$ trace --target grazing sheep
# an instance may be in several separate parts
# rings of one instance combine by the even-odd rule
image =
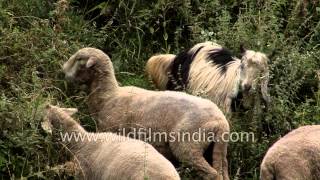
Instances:
[[[229,126],[228,122],[223,114],[215,104],[208,100],[186,94],[181,92],[161,91],[151,91],[131,86],[123,87],[119,87],[115,77],[113,66],[109,57],[100,50],[93,48],[83,48],[70,57],[70,59],[64,64],[63,69],[67,78],[74,82],[87,84],[89,88],[88,106],[91,113],[97,121],[99,131],[109,131],[118,132],[120,128],[131,131],[142,126],[148,131],[164,133],[171,138],[169,140],[164,137],[153,138],[149,141],[155,148],[169,159],[175,158],[179,161],[192,166],[203,179],[214,179],[225,180],[229,179],[228,175],[227,154],[227,142],[229,130]],[[204,137],[202,141],[185,140],[181,139],[181,133],[189,133],[189,136],[193,135],[201,129],[207,137],[214,134],[214,141]],[[151,132],[151,137],[156,134]]]
[[[313,125],[311,126],[307,126],[301,127],[289,133],[282,138],[278,141],[270,148],[266,154],[262,162],[261,167],[260,179],[263,180],[318,180],[320,177],[320,125]]]
[[[111,133],[90,133],[83,129],[70,115],[74,113],[76,109],[71,108],[60,108],[49,104],[46,109],[46,121],[53,125],[54,130],[61,129],[60,138],[63,144],[65,144],[74,156],[74,164],[77,164],[77,169],[80,179],[92,179],[111,180],[115,179],[122,180],[141,180],[146,178],[158,180],[180,180],[179,176],[173,165],[159,153],[150,145],[144,142]],[[67,135],[72,138],[63,140],[62,136],[66,137]],[[59,134],[55,131],[56,136]]]
[[[205,96],[227,112],[230,111],[232,100],[236,98],[239,92],[239,89],[243,91],[245,98],[255,91],[259,83],[260,83],[262,98],[267,102],[271,101],[267,90],[269,75],[268,66],[268,57],[263,53],[245,49],[241,46],[241,51],[243,55],[241,60],[233,56],[230,51],[215,43],[211,42],[206,42],[197,44],[192,48],[182,52],[176,56],[168,55],[157,55],[150,58],[147,63],[146,70],[158,89],[163,90],[185,90],[194,95],[203,95]]]

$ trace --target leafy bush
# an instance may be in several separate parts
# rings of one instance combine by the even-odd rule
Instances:
[[[4,20],[0,27],[1,36],[0,45],[0,59],[1,63],[0,68],[0,115],[1,119],[0,134],[1,138],[0,145],[0,173],[1,179],[30,178],[42,178],[49,177],[57,173],[54,167],[60,160],[64,161],[65,157],[61,156],[60,149],[56,150],[56,145],[41,131],[40,124],[42,120],[42,105],[47,102],[53,102],[58,101],[70,105],[71,101],[67,98],[65,88],[64,76],[61,70],[62,63],[76,50],[81,47],[88,45],[83,37],[90,36],[91,29],[87,26],[83,20],[79,21],[77,16],[69,16],[73,23],[71,28],[70,24],[65,24],[66,31],[63,33],[56,32],[54,28],[53,19],[55,4],[51,3],[47,4],[40,0],[30,2],[24,1],[0,2],[1,9],[0,18]],[[41,11],[34,12],[36,9],[41,9]]]

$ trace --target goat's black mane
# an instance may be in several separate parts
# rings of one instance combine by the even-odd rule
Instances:
[[[188,81],[190,66],[194,59],[198,53],[204,46],[200,46],[195,52],[189,51],[192,49],[191,48],[184,51],[178,54],[173,61],[171,65],[171,70],[169,74],[169,79],[167,84],[166,89],[171,90],[185,90],[186,86],[188,83]]]
[[[166,86],[166,89],[171,90],[185,90],[186,87],[188,83],[188,81],[190,66],[196,56],[199,52],[204,46],[200,46],[195,52],[189,51],[192,49],[191,48],[184,51],[178,54],[173,61],[171,65],[171,69],[169,72],[169,80]],[[223,49],[214,49],[209,51],[208,53],[208,57],[206,60],[212,62],[219,67],[221,67],[221,73],[225,73],[227,70],[227,66],[230,62],[235,61],[235,60],[232,55],[231,51],[225,48],[221,48]]]
[[[207,60],[212,62],[216,65],[221,68],[221,73],[225,73],[227,70],[227,64],[235,60],[232,55],[232,52],[229,50],[225,48],[221,48],[223,49],[214,49],[210,51],[209,51],[208,55],[208,59]]]

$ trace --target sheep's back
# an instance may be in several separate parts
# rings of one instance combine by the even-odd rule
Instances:
[[[320,128],[319,124],[314,126],[307,126],[301,127],[289,133],[275,143],[268,151],[263,160],[262,165],[263,168],[272,168],[277,177],[282,176],[287,176],[297,174],[302,174],[306,177],[310,177],[309,179],[313,178],[310,176],[316,177],[320,177],[320,139],[319,141],[320,133]]]
[[[195,128],[200,128],[201,126],[209,121],[219,121],[222,123],[228,123],[220,109],[215,104],[208,100],[198,97],[185,94],[187,93],[168,91],[150,91],[134,87],[122,87],[116,95],[105,102],[104,106],[97,116],[97,118],[100,123],[100,128],[113,131],[118,129],[120,123],[126,128],[128,124],[144,127],[151,127],[155,130],[160,130],[168,132],[175,128],[179,124],[183,123],[186,127]],[[118,127],[113,129],[109,127]]]
[[[121,179],[125,180],[130,179],[142,179],[147,176],[151,179],[179,179],[179,176],[172,164],[159,153],[150,145],[141,141],[105,133],[106,135],[99,137],[100,141],[88,143],[84,151],[80,151],[83,153],[80,159],[80,161],[85,161],[86,163],[91,165],[89,173],[87,176],[91,179],[93,178],[110,179]],[[96,144],[100,144],[99,148],[97,148]]]

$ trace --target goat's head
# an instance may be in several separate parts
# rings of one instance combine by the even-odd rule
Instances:
[[[86,84],[91,83],[94,77],[98,75],[97,73],[104,71],[104,68],[101,68],[101,66],[105,67],[106,65],[110,65],[110,63],[112,67],[111,61],[108,55],[105,54],[105,53],[98,49],[92,48],[82,48],[72,55],[69,59],[63,66],[63,70],[65,74],[67,79],[77,83]]]
[[[241,44],[240,49],[242,54],[241,63],[241,88],[244,93],[251,93],[257,90],[258,86],[259,85],[260,85],[261,91],[262,96],[265,102],[269,103],[270,101],[270,95],[269,97],[267,86],[268,86],[269,76],[268,64],[269,58],[270,57],[263,53],[250,50],[246,50]],[[273,53],[272,56],[274,55]]]

